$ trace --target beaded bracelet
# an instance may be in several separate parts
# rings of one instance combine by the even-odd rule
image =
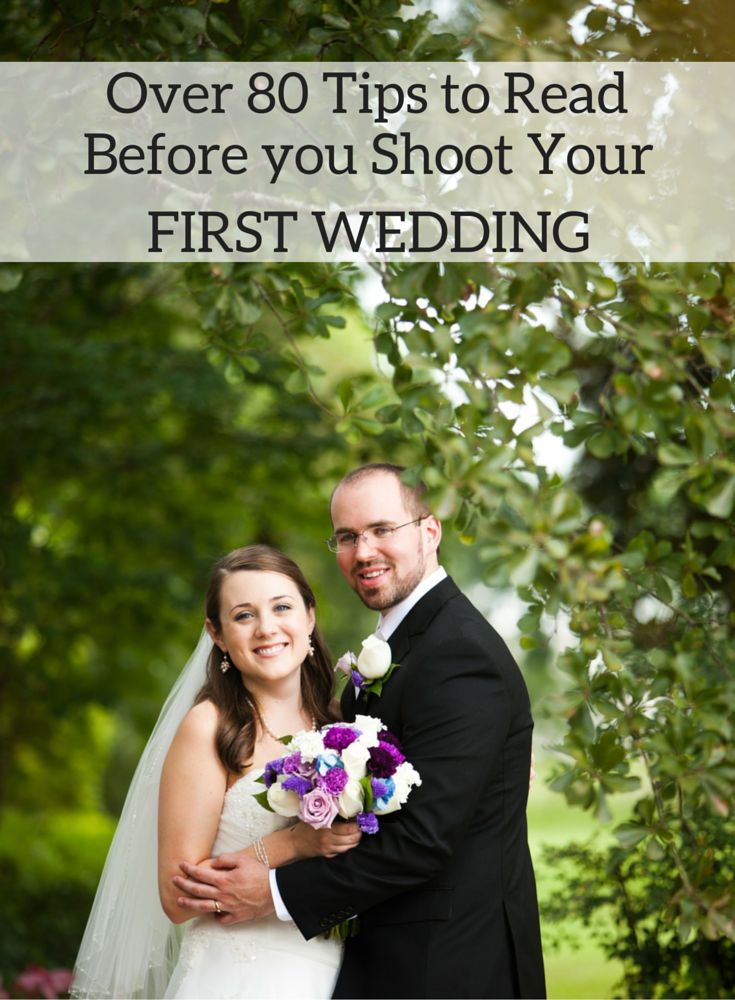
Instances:
[[[253,844],[255,853],[257,860],[263,864],[266,868],[270,869],[270,865],[267,852],[261,838],[257,838]]]

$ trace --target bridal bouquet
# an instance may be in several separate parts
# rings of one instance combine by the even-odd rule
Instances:
[[[418,772],[405,758],[397,738],[387,731],[381,720],[368,716],[357,715],[354,723],[335,723],[318,730],[304,731],[285,739],[287,754],[266,764],[261,780],[267,788],[255,797],[266,808],[283,816],[299,818],[317,829],[331,826],[337,816],[347,819],[355,818],[362,832],[373,835],[379,828],[378,816],[397,811],[406,801],[413,786],[422,784]]]

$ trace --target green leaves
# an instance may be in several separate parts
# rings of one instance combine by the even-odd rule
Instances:
[[[17,288],[23,277],[23,269],[18,265],[0,265],[0,293],[4,293],[11,292]]]
[[[570,679],[568,690],[554,701],[553,714],[567,719],[560,749],[570,762],[551,785],[574,804],[607,819],[612,796],[637,796],[634,816],[615,830],[626,851],[641,851],[648,865],[675,861],[666,899],[688,900],[693,909],[680,919],[679,933],[710,936],[730,926],[696,888],[699,851],[691,842],[688,824],[703,812],[717,821],[730,807],[735,758],[723,735],[713,736],[714,718],[729,718],[734,708],[732,621],[727,613],[733,584],[724,582],[735,558],[732,517],[735,501],[732,343],[728,308],[697,306],[733,278],[731,266],[689,265],[650,269],[622,265],[615,277],[588,266],[467,270],[478,301],[459,296],[453,303],[443,290],[459,286],[459,275],[446,266],[441,277],[424,265],[391,269],[387,284],[393,298],[380,307],[377,347],[393,366],[392,386],[398,400],[384,416],[394,418],[419,455],[435,509],[453,520],[460,536],[481,538],[478,554],[489,582],[518,589],[529,607],[518,623],[521,648],[536,657],[546,644],[542,609],[564,609],[574,639],[557,663]],[[583,448],[574,472],[563,479],[548,474],[541,442],[548,429],[569,448]],[[552,331],[536,321],[548,295],[553,298],[557,320]],[[732,907],[732,888],[718,886],[726,907]],[[710,832],[720,847],[728,841],[715,825]],[[450,421],[440,415],[447,399],[454,403]],[[594,336],[580,336],[579,319]],[[632,964],[645,960],[631,951]]]
[[[268,801],[268,796],[267,789],[252,796],[264,809],[271,812],[275,812]]]

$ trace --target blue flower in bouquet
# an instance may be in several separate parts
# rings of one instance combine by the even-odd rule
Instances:
[[[316,760],[315,765],[317,774],[322,776],[326,775],[328,771],[334,768],[343,768],[344,766],[337,752],[333,751],[329,751],[319,755]]]
[[[371,780],[371,788],[374,800],[374,805],[376,809],[382,809],[387,806],[395,792],[395,781],[391,778],[373,778]]]

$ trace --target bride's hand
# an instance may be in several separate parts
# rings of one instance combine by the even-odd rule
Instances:
[[[316,829],[305,823],[300,821],[292,829],[292,834],[295,840],[299,857],[304,858],[320,856],[330,858],[350,850],[358,844],[362,835],[356,822],[335,822],[331,827],[323,829]]]

